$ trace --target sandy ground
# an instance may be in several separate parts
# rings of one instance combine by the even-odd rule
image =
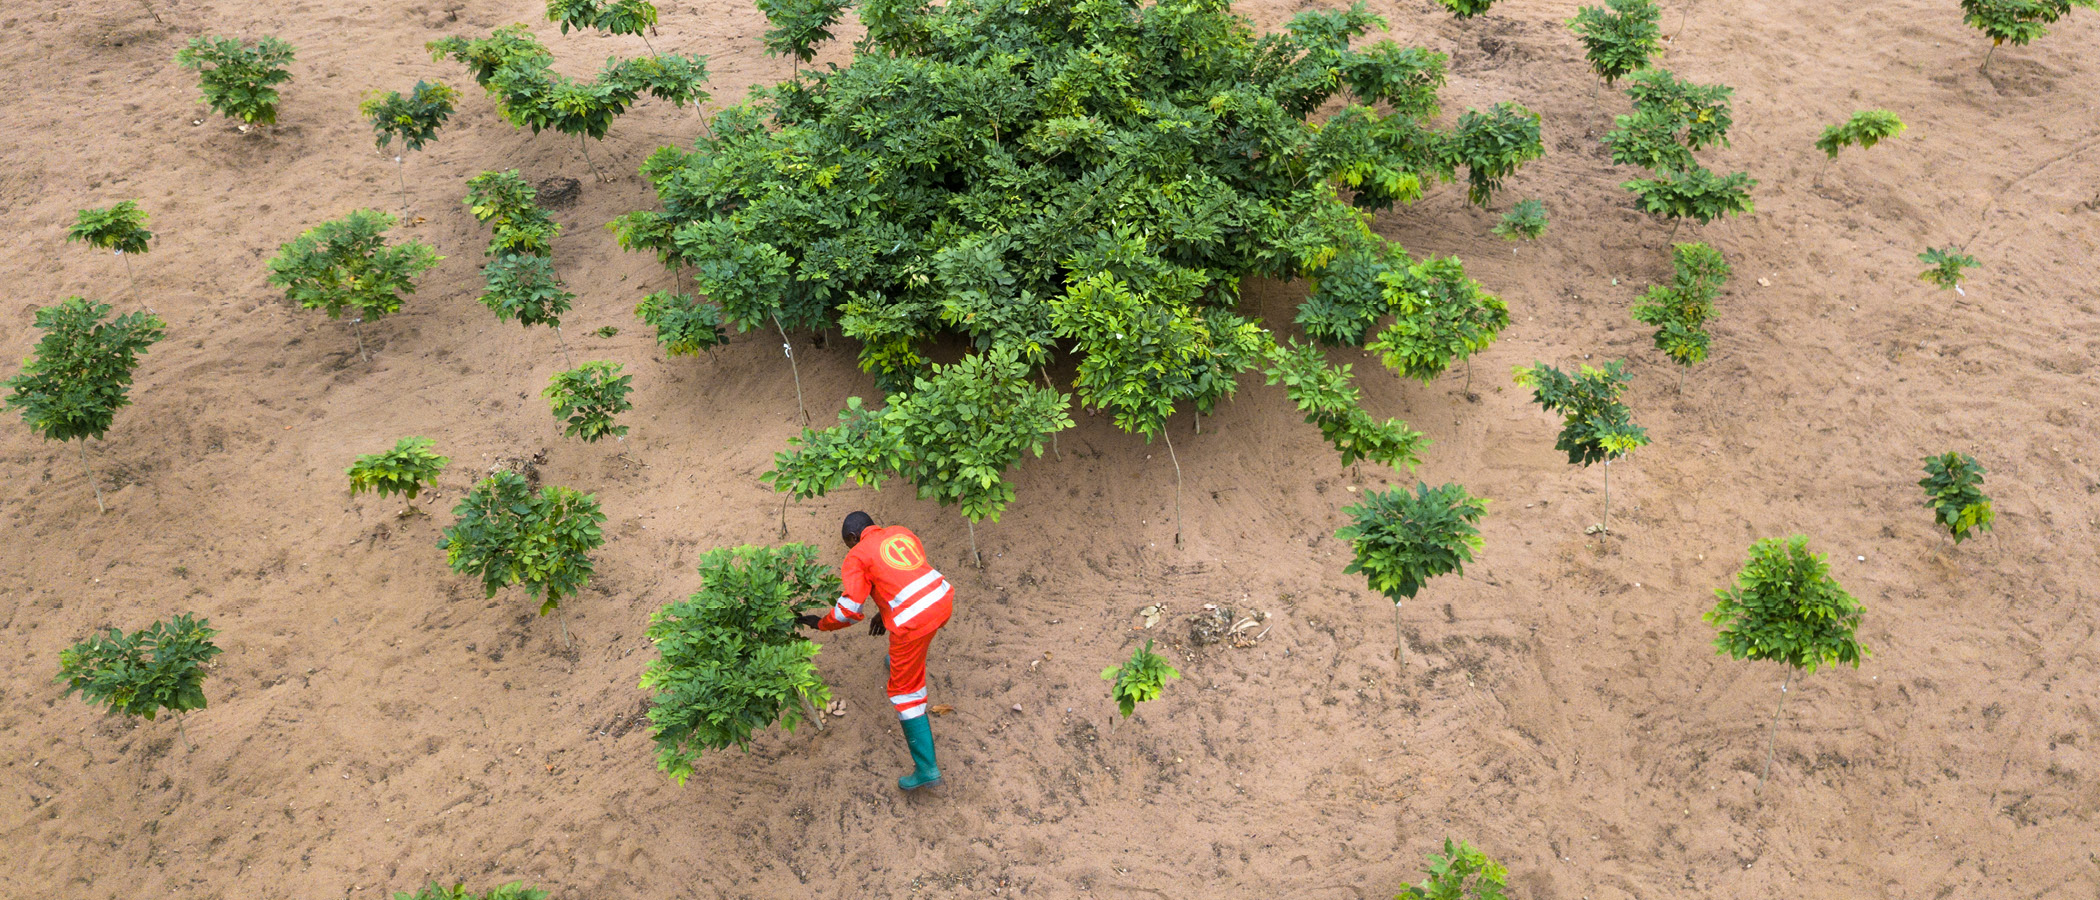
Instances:
[[[1512,306],[1516,322],[1474,366],[1476,402],[1454,375],[1424,388],[1355,358],[1373,412],[1402,416],[1436,440],[1419,475],[1492,498],[1480,562],[1404,608],[1412,651],[1396,672],[1390,608],[1343,568],[1333,531],[1356,483],[1275,391],[1251,379],[1199,436],[1179,418],[1188,542],[1173,546],[1172,473],[1164,454],[1092,417],[1015,473],[1020,498],[1003,522],[978,529],[988,566],[967,567],[963,520],[897,489],[846,491],[788,512],[790,532],[835,557],[838,516],[859,506],[925,535],[961,597],[932,661],[946,788],[900,797],[903,746],[880,695],[881,643],[851,631],[829,636],[819,662],[850,711],[823,733],[766,734],[750,753],[712,756],[682,789],[657,773],[641,714],[646,615],[692,588],[704,548],[774,540],[779,501],[756,477],[798,426],[788,370],[772,338],[746,335],[713,360],[664,360],[630,308],[668,278],[648,257],[619,253],[603,222],[654,200],[632,168],[657,146],[691,139],[692,115],[645,102],[593,154],[617,179],[594,184],[573,141],[512,131],[456,65],[429,61],[424,41],[539,18],[540,3],[163,2],[164,28],[129,0],[33,1],[1,12],[0,99],[0,355],[20,359],[35,341],[30,309],[79,292],[135,307],[121,263],[60,241],[75,208],[139,198],[160,238],[137,268],[145,299],[171,322],[108,441],[91,448],[112,509],[100,516],[73,450],[0,426],[0,837],[0,897],[373,898],[432,879],[537,882],[561,897],[1383,897],[1397,890],[1447,835],[1471,840],[1508,865],[1515,896],[1540,900],[1678,897],[2092,898],[2100,889],[2100,684],[2094,386],[2100,227],[2100,14],[2078,10],[2037,45],[2000,50],[1987,77],[1953,2],[1695,4],[1665,63],[1683,75],[1737,88],[1735,146],[1709,158],[1758,177],[1757,215],[1680,234],[1722,247],[1738,274],[1719,304],[1713,360],[1677,382],[1627,309],[1669,267],[1665,228],[1636,213],[1597,140],[1625,99],[1593,90],[1565,21],[1576,3],[1512,0],[1465,24],[1422,2],[1378,2],[1397,38],[1453,54],[1447,110],[1512,98],[1543,112],[1549,152],[1508,193],[1545,199],[1553,230],[1538,244],[1506,246],[1453,185],[1377,224],[1416,253],[1456,253]],[[394,207],[398,178],[354,112],[361,91],[434,77],[466,87],[462,114],[405,172],[417,235],[448,257],[401,313],[365,328],[372,360],[359,360],[347,325],[287,307],[264,282],[263,261],[300,230],[359,206]],[[483,234],[458,202],[468,175],[506,167],[584,181],[555,257],[582,299],[566,334],[579,354],[622,361],[637,378],[632,434],[620,445],[564,442],[537,391],[560,363],[553,335],[500,324],[475,302]],[[459,494],[493,464],[545,451],[545,479],[598,493],[610,520],[598,578],[572,606],[573,650],[517,591],[486,600],[432,548]],[[1867,665],[1796,681],[1763,798],[1752,795],[1783,669],[1718,659],[1700,617],[1756,538],[1804,531],[1866,607]],[[52,682],[60,649],[106,624],[132,628],[182,610],[209,616],[225,649],[183,746],[172,725],[106,719]],[[1629,358],[1633,407],[1656,441],[1616,469],[1611,547],[1582,533],[1600,514],[1601,471],[1572,469],[1550,446],[1557,424],[1507,381],[1513,364]],[[275,134],[245,136],[204,111],[172,52],[198,33],[277,34],[300,48]],[[736,0],[671,0],[656,47],[710,54],[719,101],[786,70],[759,50],[760,15]],[[424,518],[396,520],[397,503],[345,496],[343,467],[405,433],[431,436],[455,460]],[[1919,506],[1919,458],[1953,448],[1985,461],[1998,532],[1955,548]],[[1130,721],[1116,721],[1098,673],[1142,637],[1166,637],[1185,676]],[[1911,133],[1828,167],[1809,144],[1824,125],[1871,106],[1901,113]],[[816,416],[871,388],[841,340],[817,349],[795,336]],[[1207,602],[1270,613],[1271,630],[1252,648],[1189,648],[1182,618]],[[1915,253],[1954,242],[1982,260],[1962,297],[1917,282]],[[558,34],[539,24],[570,72],[641,49],[633,39]],[[1257,284],[1249,308],[1282,323],[1302,285]],[[1242,9],[1271,26],[1298,7],[1268,0]],[[1155,602],[1173,615],[1144,633],[1132,611]]]

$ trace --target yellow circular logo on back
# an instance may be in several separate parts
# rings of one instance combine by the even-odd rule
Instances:
[[[911,570],[925,566],[925,558],[922,549],[916,540],[907,535],[897,535],[884,539],[879,548],[879,554],[887,565],[900,570]]]

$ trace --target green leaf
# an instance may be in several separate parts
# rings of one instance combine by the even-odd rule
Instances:
[[[1848,663],[1856,667],[1870,652],[1855,636],[1864,608],[1829,576],[1826,558],[1806,550],[1807,537],[1797,535],[1784,539],[1763,539],[1752,544],[1750,557],[1732,588],[1716,590],[1719,602],[1702,617],[1717,628],[1715,644],[1719,652],[1736,659],[1776,660],[1811,673],[1823,665]]]

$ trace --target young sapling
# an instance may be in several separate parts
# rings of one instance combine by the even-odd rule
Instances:
[[[373,126],[378,149],[383,153],[396,138],[402,142],[404,153],[394,155],[402,194],[402,218],[408,222],[408,207],[404,157],[407,153],[418,151],[434,137],[453,112],[458,95],[456,90],[440,82],[427,82],[419,80],[406,98],[398,92],[370,92],[359,108]]]
[[[1757,540],[1750,549],[1750,556],[1732,588],[1715,590],[1719,600],[1702,618],[1717,628],[1715,645],[1720,653],[1739,660],[1776,660],[1790,667],[1770,727],[1766,760],[1757,788],[1759,794],[1769,773],[1777,727],[1792,676],[1804,672],[1811,674],[1822,666],[1848,663],[1856,668],[1871,652],[1857,640],[1856,633],[1864,608],[1830,576],[1826,557],[1806,550],[1807,537],[1798,535],[1784,539],[1772,538]]]
[[[486,289],[480,300],[502,321],[516,320],[523,326],[547,325],[554,330],[565,362],[572,365],[560,325],[562,316],[571,308],[575,295],[567,291],[555,274],[550,257],[507,252],[487,265],[484,270]]]
[[[1669,219],[1672,223],[1671,236],[1687,218],[1703,225],[1725,215],[1741,215],[1755,211],[1748,191],[1758,183],[1746,173],[1740,172],[1721,177],[1702,166],[1693,165],[1689,170],[1679,171],[1665,169],[1655,172],[1655,178],[1630,180],[1622,186],[1635,194],[1643,211],[1655,216]]]
[[[1437,0],[1438,4],[1451,11],[1455,17],[1463,19],[1473,17],[1486,12],[1495,0]]]
[[[1825,152],[1827,157],[1823,169],[1819,169],[1817,180],[1819,184],[1824,171],[1838,157],[1841,149],[1848,146],[1857,146],[1863,150],[1870,148],[1879,142],[1902,134],[1907,127],[1894,112],[1876,109],[1855,112],[1847,121],[1828,126],[1815,142],[1816,148]]]
[[[658,342],[669,356],[696,356],[704,350],[712,354],[714,348],[727,342],[727,333],[720,307],[683,293],[660,291],[648,295],[638,304],[635,313],[643,322],[656,330]]]
[[[1548,228],[1548,217],[1543,203],[1536,199],[1528,199],[1517,202],[1503,217],[1498,225],[1493,228],[1493,232],[1508,241],[1535,240],[1542,236]]]
[[[44,440],[78,441],[81,461],[95,494],[98,510],[106,513],[97,477],[87,459],[86,440],[103,438],[112,423],[116,411],[130,404],[128,392],[140,356],[165,336],[166,322],[150,312],[132,312],[104,322],[112,307],[75,296],[57,305],[32,309],[35,327],[45,333],[20,373],[3,383],[10,391],[3,408],[19,410],[26,424]]]
[[[1472,497],[1457,483],[1432,488],[1420,481],[1412,494],[1402,487],[1386,491],[1366,491],[1364,502],[1343,508],[1353,521],[1336,532],[1337,537],[1350,543],[1355,555],[1344,574],[1363,573],[1370,588],[1386,595],[1394,603],[1395,665],[1404,662],[1405,642],[1401,616],[1401,602],[1414,597],[1429,579],[1445,574],[1463,574],[1463,566],[1483,544],[1476,525],[1487,509],[1484,501]]]
[[[537,204],[537,191],[514,170],[501,172],[485,171],[467,181],[468,193],[464,201],[475,219],[491,228],[493,236],[486,255],[497,257],[512,253],[542,256],[551,255],[551,240],[562,231],[546,209]]]
[[[1680,392],[1685,371],[1707,358],[1710,338],[1703,325],[1711,316],[1714,302],[1732,270],[1720,252],[1703,243],[1676,244],[1673,250],[1675,272],[1672,284],[1651,286],[1632,312],[1633,320],[1657,327],[1654,345],[1680,366]]]
[[[563,599],[579,592],[595,572],[590,553],[604,543],[601,525],[605,519],[594,496],[557,486],[545,486],[535,495],[522,475],[505,470],[482,480],[454,507],[455,523],[444,531],[438,547],[445,550],[448,566],[457,573],[481,577],[487,598],[509,585],[523,584],[531,597],[541,599],[540,616],[561,608]],[[563,643],[568,643],[565,611],[562,620]]]
[[[346,471],[349,479],[351,497],[371,490],[383,498],[402,494],[408,506],[400,515],[404,517],[420,514],[414,503],[422,490],[435,484],[437,477],[449,462],[449,458],[435,454],[432,450],[434,442],[426,437],[402,437],[391,451],[359,456]]]
[[[592,443],[608,435],[621,439],[628,430],[628,425],[614,425],[614,416],[633,409],[626,396],[630,393],[632,376],[621,374],[622,365],[607,361],[590,361],[570,371],[557,373],[543,393],[557,418],[565,421],[564,435]]]
[[[1935,285],[1944,290],[1951,289],[1965,297],[1965,292],[1961,287],[1965,269],[1976,267],[1981,264],[1973,257],[1960,253],[1960,247],[1950,245],[1945,248],[1930,248],[1919,255],[1918,259],[1932,267],[1920,273],[1919,278]]]
[[[1957,545],[1974,532],[1991,530],[1995,518],[1991,499],[1979,489],[1986,471],[1972,456],[1952,451],[1924,459],[1926,477],[1918,482],[1927,494],[1925,506],[1933,510],[1936,524],[1949,533]]]
[[[68,229],[67,242],[79,241],[97,249],[108,250],[124,260],[128,278],[132,283],[134,301],[139,301],[139,289],[130,257],[148,252],[153,234],[145,228],[148,216],[134,201],[124,200],[108,208],[90,208],[77,211],[76,223]]]
[[[383,235],[395,222],[394,216],[374,210],[356,210],[344,218],[321,224],[281,246],[279,255],[268,262],[270,284],[286,289],[286,298],[307,309],[322,309],[332,319],[340,319],[346,311],[354,313],[352,321],[360,355],[370,360],[362,342],[361,322],[397,312],[403,303],[402,294],[415,292],[415,280],[442,260],[427,243],[415,239],[399,245],[387,245]]]
[[[1515,103],[1497,103],[1485,113],[1470,109],[1461,116],[1449,149],[1456,162],[1467,167],[1468,199],[1484,209],[1504,180],[1524,164],[1543,155],[1540,116]]]
[[[273,37],[261,38],[252,48],[239,39],[219,37],[199,37],[191,40],[174,58],[179,66],[199,73],[202,101],[217,113],[253,125],[271,125],[276,122],[278,93],[275,87],[291,79],[286,66],[293,61],[295,52],[291,45]]]
[[[67,683],[66,696],[79,692],[88,703],[105,706],[108,712],[154,720],[162,710],[175,712],[178,732],[188,746],[180,714],[208,706],[201,684],[208,673],[204,665],[222,651],[210,639],[219,633],[205,621],[186,613],[129,634],[112,627],[61,652],[58,680]]]
[[[1600,369],[1583,366],[1579,374],[1572,377],[1553,367],[1542,364],[1515,368],[1516,384],[1534,387],[1534,400],[1547,411],[1563,414],[1563,426],[1554,448],[1566,453],[1570,463],[1586,467],[1600,461],[1604,463],[1604,519],[1598,530],[1601,539],[1609,534],[1609,474],[1612,461],[1650,442],[1644,428],[1631,421],[1629,409],[1619,400],[1631,383],[1621,360],[1610,360]]]
[[[1455,843],[1446,837],[1442,854],[1430,853],[1427,868],[1430,876],[1420,884],[1405,887],[1394,900],[1506,900],[1506,868],[1466,842]]]
[[[1992,45],[1979,67],[1979,71],[1987,71],[1988,64],[1997,47],[2009,41],[2016,46],[2024,46],[2047,33],[2047,27],[2068,13],[2073,7],[2100,8],[2100,0],[1960,0],[1965,23],[1976,28],[1992,39]]]
[[[640,37],[651,54],[655,53],[646,33],[656,25],[658,18],[657,8],[644,0],[548,0],[546,10],[548,20],[559,23],[561,33],[567,34],[572,27],[581,30],[596,30],[615,35],[634,35]]]
[[[1167,679],[1180,677],[1180,673],[1170,665],[1166,658],[1152,651],[1153,641],[1148,639],[1143,645],[1135,649],[1130,659],[1123,664],[1105,668],[1100,676],[1111,683],[1110,696],[1116,703],[1122,717],[1127,718],[1133,714],[1136,704],[1158,698]]]
[[[547,891],[524,886],[522,881],[505,884],[491,889],[485,893],[475,893],[467,890],[462,882],[447,887],[433,880],[417,892],[396,892],[392,900],[547,900],[549,895]]]
[[[1606,85],[1614,85],[1618,79],[1648,66],[1651,55],[1660,48],[1659,9],[1652,0],[1605,0],[1605,8],[1581,7],[1569,24],[1583,45],[1590,66]]]

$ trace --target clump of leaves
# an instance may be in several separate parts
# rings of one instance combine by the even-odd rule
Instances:
[[[201,685],[207,674],[205,664],[222,651],[210,639],[218,633],[208,622],[185,613],[165,622],[157,621],[137,632],[127,634],[113,627],[105,634],[93,636],[61,652],[58,680],[67,683],[66,696],[78,692],[89,703],[106,707],[108,712],[153,720],[163,709],[179,714],[208,706]]]
[[[823,727],[815,709],[831,697],[812,660],[822,647],[804,638],[795,625],[796,616],[828,607],[842,589],[836,571],[817,562],[817,549],[803,543],[775,547],[712,548],[701,557],[701,588],[686,599],[669,603],[650,617],[646,635],[661,655],[645,669],[639,687],[653,693],[648,714],[660,769],[681,786],[704,750],[747,749],[754,732],[777,723],[791,731],[805,719]]]
[[[1470,356],[1487,348],[1510,322],[1507,306],[1500,298],[1483,290],[1480,284],[1467,277],[1456,257],[1428,260],[1401,270],[1389,270],[1381,276],[1387,307],[1396,318],[1366,348],[1380,354],[1382,363],[1389,369],[1427,383],[1443,373],[1454,361],[1467,360],[1469,373],[1466,391],[1470,391]]]
[[[1732,588],[1715,590],[1719,602],[1702,617],[1717,628],[1715,644],[1719,652],[1735,659],[1776,660],[1790,667],[1771,726],[1766,763],[1759,782],[1759,792],[1769,771],[1773,744],[1788,685],[1795,673],[1815,671],[1822,666],[1848,663],[1856,668],[1871,652],[1857,640],[1856,631],[1863,616],[1863,606],[1830,577],[1826,557],[1806,550],[1807,537],[1798,535],[1783,539],[1759,539],[1750,549],[1750,557]]]
[[[2046,34],[2047,27],[2069,13],[2073,7],[2100,8],[2100,0],[1960,0],[1965,23],[1976,28],[1992,39],[1992,47],[1981,63],[1979,70],[1986,70],[1991,57],[1997,47],[2009,41],[2017,46],[2023,46]]]
[[[1342,466],[1353,466],[1361,459],[1399,469],[1411,469],[1419,464],[1419,454],[1429,445],[1426,437],[1398,419],[1376,420],[1360,407],[1360,391],[1353,383],[1351,365],[1329,366],[1316,346],[1293,344],[1270,347],[1267,351],[1266,383],[1284,386],[1287,396],[1340,454]]]
[[[487,254],[498,257],[508,254],[551,255],[551,241],[562,229],[545,209],[537,204],[537,192],[515,169],[503,172],[485,171],[467,180],[468,192],[465,202],[474,218],[492,229],[492,238]]]
[[[1166,658],[1152,651],[1153,641],[1148,639],[1145,644],[1137,648],[1129,660],[1122,664],[1104,669],[1101,677],[1111,683],[1110,697],[1117,703],[1121,715],[1126,718],[1133,714],[1136,704],[1157,698],[1162,691],[1167,678],[1180,678],[1180,673],[1170,665]]]
[[[1659,7],[1651,0],[1605,0],[1605,8],[1582,6],[1569,24],[1583,45],[1591,69],[1608,85],[1614,85],[1619,78],[1647,67],[1650,57],[1660,48]]]
[[[487,89],[498,71],[512,64],[530,60],[552,60],[552,54],[532,33],[526,24],[515,24],[495,29],[488,38],[470,39],[455,36],[428,42],[426,46],[435,61],[451,58],[466,66],[477,83]]]
[[[294,47],[273,37],[264,37],[251,47],[239,39],[220,37],[199,37],[192,40],[173,57],[179,66],[199,73],[204,102],[216,113],[251,124],[269,125],[276,123],[278,94],[275,87],[291,79],[286,66],[294,60]]]
[[[1917,257],[1932,267],[1920,273],[1920,279],[1931,283],[1944,290],[1951,289],[1959,291],[1965,269],[1980,266],[1979,262],[1973,257],[1960,253],[1958,247],[1951,246],[1944,248],[1930,248]]]
[[[442,260],[427,243],[415,239],[399,245],[387,245],[383,235],[396,221],[393,216],[374,210],[355,210],[343,219],[322,223],[281,246],[279,254],[268,263],[270,284],[286,289],[286,298],[307,309],[322,309],[332,319],[339,319],[347,310],[355,313],[353,325],[399,311],[405,293],[415,293],[415,279]],[[357,332],[359,348],[362,355],[361,327]]]
[[[640,36],[647,45],[646,31],[657,23],[658,13],[656,7],[644,0],[548,0],[546,10],[548,20],[558,22],[561,32],[565,35],[572,27],[582,30],[596,30],[610,34]]]
[[[636,315],[646,324],[656,329],[658,342],[669,356],[695,356],[727,342],[727,335],[720,307],[687,294],[665,291],[648,294],[635,309]]]
[[[1483,208],[1487,206],[1495,190],[1523,164],[1544,155],[1539,116],[1516,103],[1497,103],[1485,113],[1470,109],[1460,117],[1456,134],[1450,146],[1450,152],[1458,163],[1467,166],[1468,200]]]
[[[1870,148],[1880,141],[1900,135],[1907,127],[1894,112],[1878,110],[1856,111],[1847,121],[1827,127],[1815,143],[1816,148],[1825,152],[1829,159],[1835,160],[1844,146],[1857,146],[1864,150]]]
[[[1442,854],[1429,853],[1427,869],[1429,876],[1421,884],[1405,887],[1395,900],[1506,900],[1506,869],[1467,842],[1454,843],[1446,837]]]
[[[433,881],[417,892],[396,892],[393,900],[548,900],[548,891],[527,887],[520,881],[499,886],[478,894],[467,890],[461,882],[448,887]]]
[[[585,160],[601,181],[605,178],[588,155],[588,140],[602,140],[616,117],[622,114],[645,92],[679,105],[705,95],[696,87],[694,64],[671,65],[609,59],[597,77],[586,82],[553,72],[550,57],[521,56],[495,71],[486,84],[496,98],[499,111],[513,126],[528,128],[535,134],[546,128],[577,137]],[[696,77],[704,77],[704,65],[699,65]]]
[[[148,216],[134,201],[124,200],[108,208],[89,208],[78,210],[75,224],[68,229],[67,242],[79,241],[98,249],[108,250],[124,258],[127,274],[132,283],[134,300],[138,295],[138,287],[130,256],[147,253],[153,234],[145,228]]]
[[[1758,183],[1746,173],[1738,172],[1722,177],[1703,167],[1696,165],[1686,171],[1660,170],[1653,179],[1634,179],[1622,185],[1636,195],[1644,212],[1673,220],[1673,229],[1687,219],[1705,224],[1724,215],[1741,215],[1755,210],[1748,191]]]
[[[562,600],[577,593],[595,571],[589,554],[604,543],[600,526],[604,520],[594,496],[557,486],[546,486],[534,495],[522,474],[506,471],[491,475],[475,486],[453,509],[457,521],[445,530],[438,546],[446,551],[447,563],[457,573],[481,577],[488,598],[504,587],[522,583],[532,597],[543,600],[538,613],[543,616],[560,607]]]
[[[1536,199],[1526,199],[1515,204],[1492,231],[1506,240],[1536,240],[1546,232],[1549,223],[1544,204]]]
[[[814,59],[816,45],[834,38],[833,30],[848,4],[847,0],[756,0],[755,5],[766,17],[771,26],[762,37],[768,55],[791,57],[799,72],[799,65]]]
[[[1703,85],[1677,79],[1671,71],[1651,67],[1633,75],[1626,92],[1633,102],[1634,114],[1615,117],[1615,128],[1602,140],[1610,147],[1613,163],[1636,165],[1654,169],[1686,170],[1696,165],[1692,152],[1714,146],[1728,146],[1727,133],[1732,124],[1732,88],[1725,85]]]
[[[564,435],[590,443],[607,436],[622,437],[628,430],[628,425],[614,425],[614,417],[633,408],[627,397],[631,390],[632,376],[621,374],[622,365],[607,361],[590,361],[572,370],[557,373],[543,393],[557,418],[565,421]]]
[[[402,494],[413,512],[415,499],[425,487],[435,485],[437,477],[449,462],[449,458],[434,453],[432,439],[415,436],[402,437],[390,451],[359,456],[347,470],[352,497],[370,490],[383,498]]]
[[[453,112],[459,95],[455,89],[441,82],[428,82],[419,80],[407,97],[396,91],[369,93],[359,107],[374,129],[377,147],[383,151],[397,138],[408,152],[417,151],[434,138]]]
[[[550,257],[507,252],[484,267],[485,291],[479,300],[502,321],[516,320],[523,326],[547,325],[558,329],[561,318],[571,307],[576,295],[567,291],[556,275]]]
[[[1482,544],[1476,525],[1487,509],[1484,501],[1469,496],[1461,485],[1447,484],[1434,488],[1420,481],[1412,494],[1404,488],[1366,492],[1362,503],[1343,508],[1353,521],[1336,532],[1337,537],[1350,543],[1355,555],[1344,574],[1363,573],[1370,587],[1393,600],[1397,661],[1404,655],[1404,637],[1401,631],[1400,603],[1416,595],[1429,579],[1448,573],[1459,574]]]
[[[103,438],[113,422],[116,411],[130,404],[128,390],[140,356],[165,336],[166,322],[151,313],[133,311],[106,322],[112,307],[76,296],[56,305],[33,309],[34,325],[44,333],[20,374],[8,379],[5,409],[19,410],[25,423],[44,440],[79,441],[81,459],[95,493],[98,510],[105,512],[99,484],[87,459],[86,440]]]
[[[1972,456],[1951,451],[1944,454],[1925,458],[1924,466],[1927,477],[1918,482],[1927,494],[1926,506],[1933,510],[1936,523],[1948,532],[1958,545],[1974,532],[1991,530],[1995,517],[1991,499],[1979,489],[1986,471]]]
[[[1629,410],[1620,399],[1631,384],[1621,360],[1610,360],[1600,369],[1584,365],[1577,376],[1571,376],[1543,363],[1515,369],[1516,384],[1534,387],[1534,399],[1545,411],[1563,414],[1563,426],[1554,448],[1566,453],[1570,463],[1586,467],[1600,461],[1605,463],[1604,517],[1600,534],[1608,534],[1610,462],[1650,442],[1644,428],[1632,422]]]
[[[1633,320],[1657,327],[1653,343],[1672,360],[1687,369],[1707,358],[1710,338],[1704,327],[1712,312],[1714,302],[1732,270],[1719,251],[1703,243],[1684,243],[1673,246],[1675,273],[1671,284],[1651,286],[1632,312]]]
[[[1437,0],[1438,4],[1449,10],[1458,18],[1469,18],[1486,12],[1495,0]]]

